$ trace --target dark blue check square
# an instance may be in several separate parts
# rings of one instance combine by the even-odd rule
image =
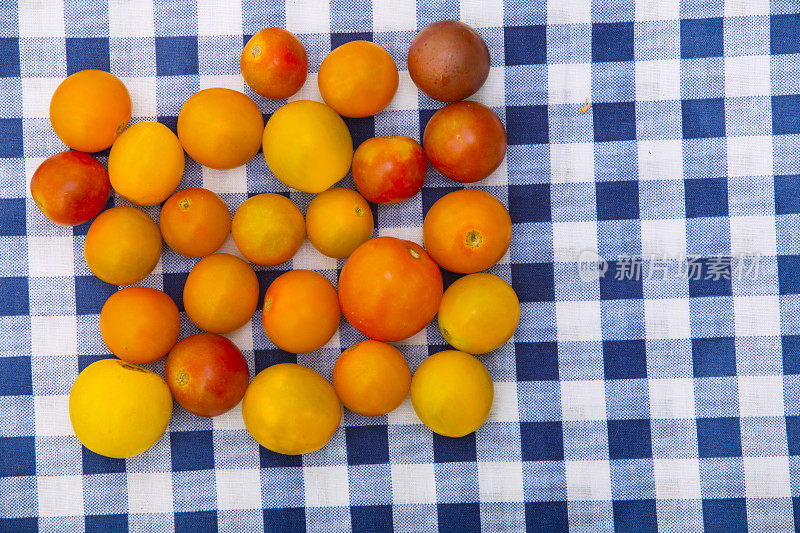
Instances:
[[[608,420],[608,429],[609,455],[611,460],[618,459],[630,459],[647,458],[652,457],[652,448],[650,420]]]
[[[428,210],[440,199],[444,196],[452,192],[463,189],[462,187],[449,186],[445,187],[423,187],[421,192],[422,198],[423,217],[427,215]]]
[[[20,62],[19,39],[15,37],[4,37],[0,39],[0,58],[3,58],[0,62],[0,78],[13,77],[20,77]]]
[[[0,379],[0,396],[22,396],[28,394],[33,394],[33,378],[31,372],[31,358],[24,356],[14,357],[4,356],[0,358],[0,376],[13,376],[12,379]]]
[[[330,33],[331,45],[332,50],[346,43],[354,41],[373,41],[373,32],[354,32],[350,33]]]
[[[22,158],[24,153],[23,148],[23,136],[22,119],[16,118],[0,118],[0,138],[3,142],[0,142],[0,158]]]
[[[551,209],[550,188],[550,184],[534,184],[530,185],[510,185],[508,189],[509,201],[509,212],[513,223],[538,222],[547,222],[551,220]]]
[[[420,133],[419,138],[422,139],[424,138],[424,132],[428,123],[432,116],[436,113],[437,109],[419,109],[419,119]]]
[[[283,508],[281,509],[264,509],[263,513],[264,533],[304,532],[306,529],[305,508]]]
[[[521,65],[542,64],[547,62],[547,51],[546,46],[547,42],[546,31],[546,26],[542,25],[530,25],[528,26],[505,26],[504,31],[505,55],[505,65],[510,66]]]
[[[375,121],[374,116],[367,116],[369,117],[356,118],[342,117],[350,132],[354,148],[356,148],[366,140],[375,136]]]
[[[702,499],[703,523],[705,533],[723,533],[744,532],[748,531],[747,512],[746,500],[743,498],[728,498],[724,499]]]
[[[800,374],[800,335],[782,336],[782,349],[783,373],[787,375]]]
[[[181,471],[206,470],[214,468],[213,439],[212,431],[180,431],[170,433],[172,467],[173,471]]]
[[[371,464],[381,464],[389,462],[388,430],[386,425],[374,425],[372,426],[355,426],[345,428],[347,455],[348,464],[352,465]]]
[[[795,134],[800,133],[800,114],[798,111],[800,104],[800,95],[772,96],[772,127],[774,135],[791,134]]]
[[[689,283],[689,293],[690,297],[699,297],[730,296],[732,293],[731,266],[729,258],[702,258],[693,260],[697,273],[690,272]]]
[[[460,503],[456,504],[438,504],[438,524],[440,533],[478,533],[481,531],[480,512],[480,505],[477,503]]]
[[[634,22],[616,22],[614,23],[596,23],[592,25],[592,62],[611,62],[632,61],[634,58]]]
[[[685,59],[707,57],[717,57],[723,55],[724,47],[723,18],[708,18],[706,19],[684,19],[680,21],[681,44],[681,58]]]
[[[197,532],[210,531],[217,531],[218,524],[217,511],[199,511],[197,512],[179,512],[174,514],[175,531],[193,531]]]
[[[779,294],[800,294],[800,256],[795,255],[789,256],[778,256]]]
[[[703,99],[681,100],[682,130],[684,139],[702,138],[725,137],[725,106],[723,97]]]
[[[183,304],[183,289],[189,273],[182,272],[180,273],[163,273],[163,291],[172,298],[180,312],[186,311]]]
[[[742,456],[740,425],[739,418],[730,417],[722,418],[697,418],[698,453],[700,458],[729,457],[738,457]]]
[[[261,468],[297,467],[302,466],[302,455],[287,455],[274,452],[262,446],[259,446],[259,463]]]
[[[520,422],[521,446],[522,461],[560,461],[564,460],[563,428],[561,422]]]
[[[684,181],[685,197],[685,210],[686,218],[711,217],[728,216],[728,184],[726,178],[708,178],[706,179],[689,179]]]
[[[613,181],[611,182],[600,182],[596,183],[596,193],[597,215],[597,220],[610,220],[633,219],[639,218],[639,190],[637,181]]]
[[[115,514],[113,515],[89,515],[85,516],[85,533],[98,533],[119,532],[128,531],[128,514]]]
[[[434,460],[437,463],[476,461],[476,444],[475,433],[473,432],[465,436],[456,438],[442,436],[435,433],[433,434]]]
[[[5,199],[0,199],[0,213],[2,213],[2,217],[0,217],[0,236],[25,236],[27,231],[26,222],[26,200],[23,198],[17,198]]]
[[[718,338],[702,338],[692,339],[692,351],[693,373],[695,378],[732,376],[736,375],[735,339],[731,337],[722,337]]]
[[[770,16],[770,50],[771,54],[791,54],[800,53],[800,14],[780,14]]]
[[[196,36],[184,36],[180,37],[155,37],[156,59],[156,68],[158,76],[192,75],[198,74],[198,44]]]
[[[559,501],[553,502],[546,501],[542,502],[525,502],[525,509],[526,533],[543,533],[566,532],[569,530],[569,526],[567,502],[563,501]]]
[[[654,533],[658,531],[658,526],[656,506],[656,501],[651,499],[646,500],[618,500],[613,502],[612,506],[615,531],[620,532],[641,533],[652,532]]]
[[[778,175],[774,177],[775,214],[779,215],[800,213],[800,175]]]
[[[621,340],[617,341],[603,341],[603,351],[604,371],[605,379],[638,379],[647,377],[646,348],[646,344],[645,340]]]
[[[0,437],[0,458],[4,458],[0,463],[0,478],[4,477],[25,476],[32,476],[36,475],[35,441],[35,437]],[[2,373],[3,376],[9,376],[13,374]]]
[[[544,144],[549,143],[548,108],[544,105],[532,105],[528,106],[506,106],[506,126],[509,145]]]
[[[353,533],[369,533],[393,530],[393,518],[392,507],[388,505],[383,505],[379,506],[354,506],[350,508],[352,527]]]
[[[177,136],[177,126],[178,116],[159,116],[157,119],[158,122],[166,126]]]
[[[121,459],[106,457],[95,453],[84,446],[82,448],[82,455],[83,473],[86,475],[126,472],[126,463],[125,459]]]
[[[613,103],[596,103],[592,106],[593,120],[593,130],[595,142],[615,141],[636,140],[636,111],[634,102],[615,102]]]
[[[0,531],[4,532],[23,533],[38,533],[39,530],[38,517],[13,518],[4,518],[0,517]]]
[[[786,423],[786,427],[788,447],[788,451],[789,455],[800,455],[800,416],[787,416],[785,419]]]
[[[517,376],[518,381],[554,381],[559,379],[559,372],[558,351],[556,342],[541,342],[521,343],[515,345]]]
[[[641,299],[643,296],[642,279],[640,271],[636,270],[635,261],[609,261],[607,270],[604,276],[600,277],[600,295],[602,300],[627,299]]]
[[[286,271],[270,269],[271,270],[262,270],[256,271],[256,274],[259,286],[259,296],[257,302],[257,309],[259,310],[263,309],[263,303],[265,294],[272,282]]]
[[[279,349],[266,349],[264,350],[254,350],[254,364],[255,374],[257,374],[268,367],[276,364],[287,363],[297,363],[297,356]]]
[[[0,316],[14,316],[27,315],[29,312],[29,292],[28,279],[24,277],[0,277],[0,292],[3,296],[0,300]]]
[[[109,38],[93,37],[91,38],[66,38],[66,50],[67,74],[70,75],[81,70],[92,69],[102,70],[108,72],[110,69],[110,53]]]
[[[523,264],[511,264],[512,280],[512,286],[516,292],[521,302],[553,301],[555,297],[553,263],[523,263]]]
[[[75,283],[76,311],[78,315],[99,314],[108,298],[117,291],[117,286],[105,282],[94,276],[75,276]]]

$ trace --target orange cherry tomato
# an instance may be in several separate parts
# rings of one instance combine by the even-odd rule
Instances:
[[[260,30],[247,42],[241,54],[240,63],[242,75],[249,86],[257,93],[267,98],[278,99],[286,98],[296,93],[303,85],[307,77],[308,63],[305,47],[295,35],[281,28],[271,27]]]
[[[266,292],[263,307],[262,320],[265,333],[274,344],[285,351],[299,354],[312,352],[324,346],[333,336],[339,327],[340,311],[336,289],[325,277],[316,272],[308,270],[293,270],[281,275],[272,282]]]
[[[369,240],[357,248],[346,261],[339,278],[339,296],[342,312],[354,327],[372,339],[387,342],[399,341],[420,332],[435,317],[443,292],[443,283],[440,270],[424,249],[415,243],[391,237],[380,237]]]
[[[178,253],[190,257],[202,257],[213,253],[223,245],[230,233],[231,225],[230,211],[224,201],[212,191],[201,188],[190,188],[178,191],[166,200],[161,210],[159,223],[164,240],[168,246]]]

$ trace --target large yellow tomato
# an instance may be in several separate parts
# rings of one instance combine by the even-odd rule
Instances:
[[[370,239],[374,231],[374,218],[368,202],[358,193],[351,189],[340,187],[335,187],[318,194],[310,203],[306,212],[306,231],[313,246],[321,253],[329,257],[338,258],[346,258],[360,245]]]
[[[492,380],[485,366],[473,356],[460,351],[450,350],[436,353],[430,356],[421,364],[413,375],[410,392],[413,408],[423,423],[433,431],[446,437],[460,437],[473,432],[481,426],[489,415],[492,406],[494,393]]]
[[[172,413],[172,397],[166,382],[158,375],[144,368],[115,359],[103,359],[88,366],[79,375],[73,385],[69,397],[69,415],[76,436],[89,450],[104,456],[115,458],[126,458],[141,453],[151,447],[161,436],[167,428]]]
[[[260,110],[250,98],[240,92],[224,88],[210,88],[198,92],[185,102],[179,114],[177,125],[178,136],[186,153],[201,164],[214,169],[228,169],[238,167],[246,163],[258,152],[261,142],[261,135],[264,125]]]
[[[52,97],[49,110],[51,124],[58,137],[72,149],[84,152],[96,152],[109,147],[126,127],[131,116],[132,108],[130,96],[124,84],[115,76],[105,71],[90,69],[76,72],[65,79],[58,87]]]
[[[259,444],[275,452],[290,455],[302,454],[316,451],[327,444],[338,427],[341,417],[341,405],[332,386],[317,372],[307,367],[292,363],[284,363],[270,366],[258,374],[251,382],[243,398],[242,413],[246,428]]]
[[[293,257],[302,245],[306,235],[303,214],[293,201],[279,194],[265,193],[251,197],[239,206],[233,218],[231,231],[234,242],[244,257],[256,264],[264,266],[274,266],[284,263]]]
[[[472,354],[482,354],[494,350],[509,340],[517,326],[520,315],[520,305],[517,295],[509,284],[497,276],[486,273],[474,273],[458,279],[444,293],[438,312],[438,323],[443,336],[447,342],[457,349]]]
[[[178,139],[170,129],[161,123],[149,121],[135,124],[122,133],[114,143],[110,152],[108,162],[108,170],[111,184],[118,194],[138,205],[149,206],[161,203],[175,190],[181,180],[184,168],[184,152]]]
[[[129,285],[144,279],[154,268],[159,260],[162,244],[161,234],[157,226],[149,216],[140,210],[132,207],[118,206],[103,212],[92,222],[85,239],[85,260],[92,273],[105,282],[118,285]]]
[[[263,149],[266,162],[276,178],[288,186],[304,192],[318,193],[327,189],[346,176],[352,162],[353,146],[349,130],[340,116],[328,106],[318,102],[306,100],[299,100],[287,104],[276,111],[268,121],[263,134]]]

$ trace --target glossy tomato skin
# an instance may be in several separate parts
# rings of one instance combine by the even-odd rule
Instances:
[[[243,49],[240,60],[241,72],[248,85],[257,93],[265,97],[275,99],[286,98],[296,93],[303,85],[307,77],[308,61],[306,49],[295,35],[281,28],[271,27],[260,30],[250,39]]]
[[[424,182],[427,171],[427,160],[422,146],[413,139],[402,135],[385,137],[377,137],[365,140],[355,152],[353,160],[353,176],[356,187],[367,200],[379,204],[391,204],[407,200],[419,192]]]
[[[443,283],[440,269],[422,247],[413,242],[390,237],[378,237],[363,244],[353,252],[344,265],[339,280],[339,299],[343,314],[354,327],[372,339],[387,342],[403,340],[421,331],[436,315],[443,293]]]
[[[497,169],[505,157],[507,145],[507,136],[506,131],[499,117],[489,108],[477,102],[465,101],[450,104],[436,112],[431,118],[426,126],[423,137],[423,143],[427,157],[433,166],[446,177],[461,183],[471,183],[484,179]]]
[[[246,360],[239,349],[228,339],[220,335],[209,333],[199,333],[179,341],[172,349],[167,357],[165,370],[166,380],[176,401],[189,411],[200,416],[213,417],[226,412],[238,404],[244,395],[249,382],[249,372]]]
[[[73,226],[87,222],[99,214],[107,202],[111,187],[108,173],[101,163],[86,153],[75,151],[66,151],[54,155],[43,161],[33,174],[30,185],[32,197],[39,208],[50,220],[60,225]]]

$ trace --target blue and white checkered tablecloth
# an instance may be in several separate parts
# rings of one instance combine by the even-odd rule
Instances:
[[[329,0],[243,0],[70,1],[1,0],[0,18],[0,531],[350,531],[667,531],[794,531],[800,524],[800,0]],[[297,34],[308,49],[310,74],[298,98],[319,99],[315,74],[329,49],[353,39],[370,39],[390,51],[400,70],[400,88],[389,108],[374,117],[347,121],[356,144],[373,135],[406,134],[416,138],[440,104],[417,92],[407,72],[406,50],[417,29],[439,19],[460,19],[476,27],[489,45],[493,65],[488,81],[474,98],[491,106],[508,126],[508,158],[492,176],[476,185],[508,204],[515,226],[510,253],[490,271],[510,281],[522,301],[522,319],[512,342],[481,358],[495,380],[495,404],[489,420],[478,432],[459,439],[439,437],[420,424],[408,402],[388,416],[371,419],[345,411],[342,426],[324,449],[304,456],[281,456],[260,448],[244,429],[239,409],[213,419],[195,417],[177,406],[168,431],[149,452],[126,460],[105,459],[84,449],[74,436],[67,415],[68,392],[80,369],[109,354],[99,335],[98,314],[106,298],[117,289],[92,277],[82,256],[87,225],[64,229],[45,220],[29,196],[28,181],[41,160],[64,149],[47,120],[50,95],[65,76],[86,67],[108,70],[122,79],[133,97],[133,121],[158,120],[173,128],[183,101],[202,88],[223,86],[245,91],[268,116],[285,102],[262,99],[246,87],[239,73],[239,53],[247,37],[265,26],[282,26]],[[286,193],[304,209],[312,196],[289,190],[273,178],[260,154],[244,167],[223,172],[205,168],[188,158],[181,187],[202,186],[217,191],[234,211],[249,195],[269,191]],[[297,360],[329,377],[340,350],[363,338],[346,321],[326,348],[298,358],[277,350],[266,338],[257,312],[251,323],[229,336],[244,351],[253,375],[272,363]],[[422,215],[455,184],[431,169],[421,195],[397,206],[375,206],[377,233],[421,241]],[[141,284],[163,289],[181,306],[182,286],[194,262],[164,248],[161,263]],[[314,268],[335,282],[343,262],[322,257],[307,242],[290,264],[257,271],[262,291],[285,268]],[[434,324],[399,346],[413,368],[446,345]],[[577,262],[595,257],[599,253],[601,276]],[[183,336],[198,331],[183,314]]]

